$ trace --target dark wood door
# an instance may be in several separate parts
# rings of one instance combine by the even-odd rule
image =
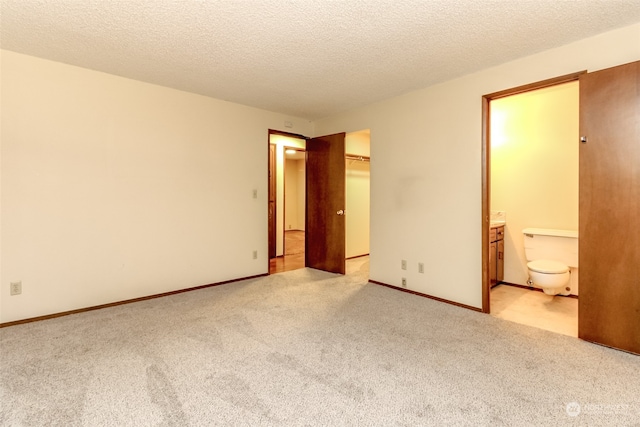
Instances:
[[[633,63],[580,76],[580,137],[586,137],[586,143],[580,143],[579,170],[579,337],[585,340],[640,354],[640,62]]]
[[[269,169],[268,208],[268,244],[269,258],[276,258],[276,163],[275,144],[269,144]]]
[[[345,274],[345,150],[345,133],[341,133],[307,140],[306,151],[306,225],[305,266],[341,274]]]

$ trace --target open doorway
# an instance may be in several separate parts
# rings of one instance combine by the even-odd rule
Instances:
[[[359,259],[369,255],[370,169],[370,134],[367,130],[333,136],[340,137],[344,146],[334,160],[343,163],[340,169],[331,167],[320,173],[313,168],[315,178],[311,181],[314,185],[309,186],[307,168],[310,154],[315,154],[314,148],[307,147],[308,138],[301,135],[291,134],[275,131],[269,131],[269,274],[298,269],[318,262],[318,257],[329,257],[328,252],[321,248],[337,249],[338,241],[326,247],[326,242],[315,241],[306,229],[308,222],[307,211],[326,210],[326,215],[336,214],[343,220],[341,226],[344,230],[344,236],[340,240],[343,252],[340,256],[343,266],[346,259]],[[344,182],[339,186],[344,190],[343,200],[339,207],[329,208],[327,194],[320,197],[320,205],[309,207],[309,203],[318,197],[309,198],[307,192],[314,197],[318,182],[326,180],[327,173],[335,173],[339,170]],[[330,136],[326,141],[321,137],[320,145],[328,143]],[[317,226],[318,212],[312,225]],[[319,143],[314,139],[309,141],[314,145]],[[311,254],[313,261],[307,259]],[[307,153],[308,148],[314,152]],[[320,260],[320,266],[325,261]]]
[[[578,129],[579,99],[577,74],[485,96],[485,159],[483,163],[485,174],[485,193],[483,199],[483,258],[485,263],[483,285],[483,311],[504,319],[576,337],[578,330],[578,284],[577,261],[578,197]],[[540,243],[542,239],[558,241],[563,245],[575,241],[575,257],[564,257],[565,253],[573,251],[573,246],[567,246],[568,250],[554,253],[559,262],[567,263],[568,281],[562,290],[562,295],[534,282],[529,262],[543,252],[534,252],[530,239]],[[567,232],[553,237],[545,236],[550,232]],[[556,251],[556,243],[548,247]],[[574,232],[575,238],[568,237]],[[573,262],[564,260],[574,258]]]
[[[305,180],[305,159],[306,137],[299,135],[270,131],[269,138],[269,268],[270,274],[304,268],[305,264]]]
[[[347,259],[353,259],[369,255],[370,237],[370,176],[371,172],[370,163],[370,130],[367,129],[346,134],[345,142],[346,204],[346,247],[345,254]]]
[[[483,96],[482,197],[482,312],[490,313],[489,247],[491,198],[490,189],[491,138],[490,101],[514,94],[579,80],[579,129],[574,141],[579,147],[579,240],[578,254],[580,278],[578,337],[587,341],[635,353],[640,353],[637,314],[640,309],[640,293],[637,284],[637,263],[640,234],[632,232],[638,230],[637,201],[637,176],[639,153],[638,145],[639,135],[637,121],[628,119],[640,117],[637,95],[640,72],[640,61],[588,73],[585,71]],[[540,233],[530,233],[534,239]]]

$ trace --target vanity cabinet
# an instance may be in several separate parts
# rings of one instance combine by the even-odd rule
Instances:
[[[490,266],[489,272],[490,276],[490,284],[492,287],[500,283],[504,280],[504,226],[490,227],[490,248],[489,252]]]

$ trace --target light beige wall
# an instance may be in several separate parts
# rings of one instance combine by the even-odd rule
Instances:
[[[284,222],[284,229],[287,230],[294,229],[297,224],[297,203],[294,202],[297,197],[297,168],[294,160],[287,159],[285,154],[284,165]]]
[[[285,213],[284,217],[285,225],[285,230],[301,230],[305,228],[300,228],[298,221],[299,217],[299,167],[299,161],[294,159],[285,159],[285,183],[284,187],[285,191]]]
[[[267,129],[282,129],[286,120],[294,123],[294,132],[310,134],[313,128],[308,121],[11,52],[3,50],[1,67],[2,109],[1,279],[2,309],[1,323],[264,273],[268,271],[267,234]],[[8,298],[10,281],[23,282],[23,294]],[[258,250],[258,260],[252,260],[253,251]]]
[[[363,129],[371,129],[371,238],[370,279],[399,286],[402,277],[407,277],[409,289],[479,308],[481,304],[481,180],[482,126],[481,95],[583,70],[594,71],[640,59],[640,23],[539,53],[398,97],[317,121],[314,134],[319,135]],[[417,262],[425,262],[425,274],[418,273]],[[408,271],[400,270],[401,259],[408,260]]]
[[[370,232],[370,216],[369,212],[370,200],[370,163],[361,161],[347,160],[346,175],[346,245],[345,249],[347,258],[369,254]]]
[[[525,285],[528,277],[522,230],[527,227],[578,230],[578,143],[579,82],[573,82],[491,101],[491,210],[506,211],[505,244],[505,281]]]
[[[296,165],[298,170],[297,175],[298,182],[297,183],[297,191],[298,191],[296,200],[297,202],[297,226],[298,230],[305,230],[306,198],[306,167],[305,160],[297,160]]]
[[[370,156],[370,130],[366,129],[355,132],[350,132],[345,135],[345,150],[346,154],[350,154],[363,156],[368,157]]]

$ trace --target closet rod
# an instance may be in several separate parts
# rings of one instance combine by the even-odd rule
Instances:
[[[346,154],[345,157],[345,159],[350,160],[354,160],[370,162],[370,157]]]

